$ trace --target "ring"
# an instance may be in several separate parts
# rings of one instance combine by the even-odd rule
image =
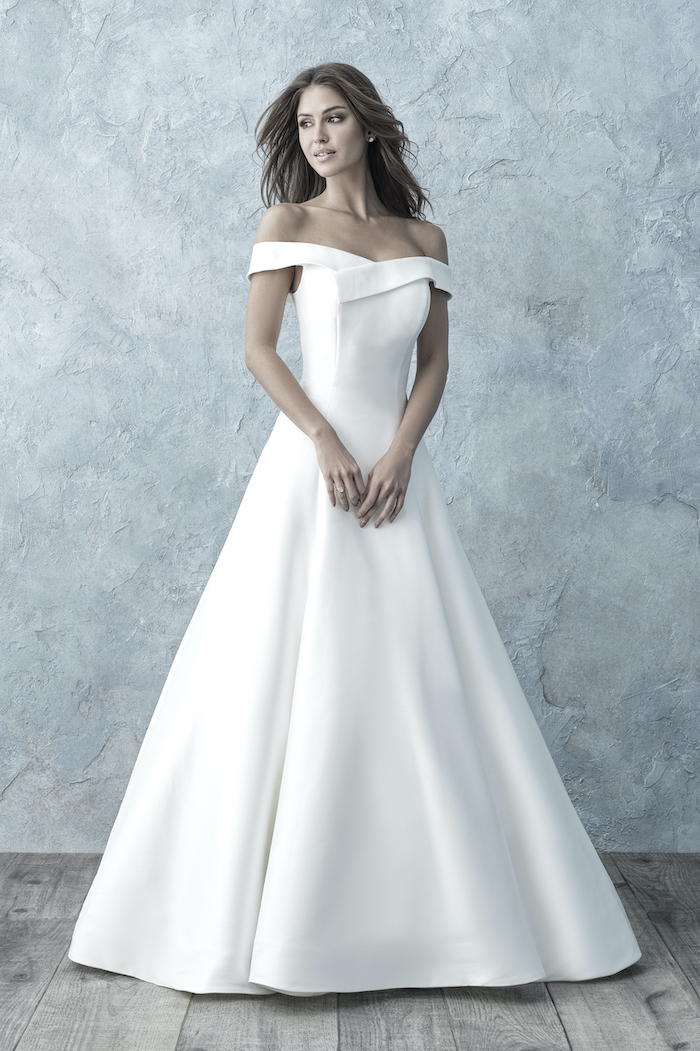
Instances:
[[[344,487],[336,487],[338,492],[342,493],[343,492],[345,491]]]

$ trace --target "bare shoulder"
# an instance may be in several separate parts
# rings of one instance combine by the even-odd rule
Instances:
[[[274,204],[263,213],[259,226],[255,243],[267,241],[296,241],[305,219],[305,213],[300,205],[291,203]]]
[[[447,243],[442,229],[436,225],[426,220],[409,219],[411,236],[420,247],[424,254],[447,264],[448,260]]]

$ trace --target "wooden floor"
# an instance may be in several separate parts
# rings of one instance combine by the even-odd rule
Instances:
[[[0,964],[0,1051],[230,1051],[518,1051],[700,1051],[700,854],[600,854],[619,892],[642,949],[641,961],[615,976],[577,983],[546,982],[499,989],[478,987],[397,990],[312,997],[190,994],[75,964],[66,955],[74,923],[99,861],[99,855],[55,854],[0,854],[0,898],[2,905]]]

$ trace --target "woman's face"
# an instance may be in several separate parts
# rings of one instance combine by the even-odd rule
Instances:
[[[326,85],[312,85],[301,94],[297,110],[297,125],[301,148],[311,167],[324,178],[335,175],[362,162],[366,153],[368,132],[365,132],[344,98],[336,89]]]

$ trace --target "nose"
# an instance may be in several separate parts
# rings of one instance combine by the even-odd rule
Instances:
[[[325,142],[326,138],[325,133],[322,127],[319,127],[314,136],[314,144],[318,143]]]

